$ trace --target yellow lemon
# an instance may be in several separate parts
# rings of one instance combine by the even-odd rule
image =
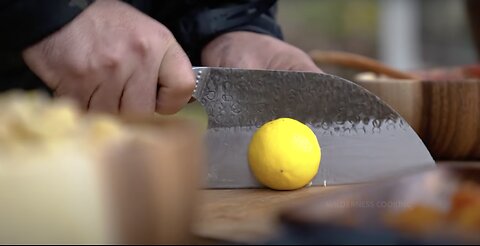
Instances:
[[[298,121],[288,118],[282,118],[268,122],[256,131],[251,140],[248,151],[248,157],[250,168],[259,182],[272,189],[279,190],[292,190],[301,188],[309,184],[318,172],[321,159],[321,148],[315,135],[309,127]]]

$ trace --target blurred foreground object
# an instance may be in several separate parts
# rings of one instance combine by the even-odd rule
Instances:
[[[136,244],[165,243],[184,243],[189,241],[191,223],[203,158],[199,131],[190,122],[178,119],[163,120],[143,119],[119,119],[103,115],[84,115],[67,101],[52,101],[43,95],[15,92],[0,96],[0,161],[0,243],[71,244],[109,243]]]
[[[336,244],[351,244],[356,242],[362,244],[457,244],[478,244],[480,240],[480,196],[480,166],[473,165],[444,166],[437,168],[412,170],[403,175],[393,176],[378,183],[355,187],[348,190],[307,199],[286,209],[282,214],[281,219],[286,230],[284,234],[288,244],[296,244],[300,243],[319,244],[325,243]]]
[[[421,71],[405,72],[394,69],[372,59],[355,54],[333,51],[333,52],[313,51],[309,53],[318,65],[331,64],[342,67],[352,68],[358,71],[368,71],[357,75],[354,81],[372,92],[386,102],[402,116],[413,128],[422,139],[432,155],[436,159],[480,159],[480,145],[477,144],[480,139],[480,85],[480,65],[473,65],[444,68],[438,68]]]
[[[386,215],[386,222],[394,228],[408,233],[417,234],[423,234],[434,233],[447,228],[441,228],[449,224],[450,230],[461,235],[464,234],[467,238],[480,232],[480,185],[472,182],[463,182],[456,190],[451,197],[450,205],[447,211],[443,211],[435,206],[430,206],[419,204],[414,204],[410,207],[401,211],[396,211]]]

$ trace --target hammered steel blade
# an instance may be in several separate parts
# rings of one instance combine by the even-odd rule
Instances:
[[[209,157],[208,178],[207,188],[250,188],[261,187],[250,172],[247,157],[247,151],[250,140],[256,129],[268,121],[282,117],[289,117],[305,123],[315,132],[322,149],[322,158],[319,172],[313,181],[313,185],[329,185],[367,182],[411,168],[434,166],[434,161],[422,141],[405,121],[394,111],[377,97],[356,84],[332,75],[282,71],[251,70],[220,68],[194,68],[196,75],[197,85],[193,95],[204,107],[208,116],[208,127],[206,139]]]

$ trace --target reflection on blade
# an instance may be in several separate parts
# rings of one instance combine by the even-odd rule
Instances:
[[[248,145],[255,130],[267,121],[282,117],[294,118],[308,124],[315,132],[322,148],[322,160],[319,172],[314,181],[314,185],[352,183],[370,181],[380,177],[410,168],[435,165],[433,160],[421,141],[408,124],[395,112],[377,97],[353,83],[331,75],[280,71],[268,71],[212,68],[196,68],[198,85],[194,95],[205,108],[209,119],[209,127],[207,138],[209,153],[209,167],[208,188],[242,188],[260,186],[253,177],[248,167],[247,154]]]
[[[370,181],[402,171],[408,168],[426,167],[431,166],[433,162],[430,156],[426,155],[423,144],[409,126],[398,123],[375,129],[368,125],[362,126],[360,132],[348,132],[342,131],[342,127],[332,128],[327,130],[310,125],[317,137],[322,149],[322,159],[319,172],[314,180],[312,185],[332,185],[365,182]],[[207,140],[209,152],[208,188],[252,188],[260,186],[249,170],[247,155],[248,145],[256,127],[235,127],[233,128],[220,128],[208,130]],[[364,127],[372,131],[363,131]],[[402,148],[394,148],[398,145]]]

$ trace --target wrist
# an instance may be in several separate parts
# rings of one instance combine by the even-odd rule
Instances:
[[[251,47],[250,43],[254,42],[256,44],[255,47],[261,47],[263,43],[267,44],[274,38],[269,35],[246,31],[234,31],[221,34],[212,40],[203,47],[201,54],[201,59],[202,65],[211,66],[212,64],[217,65],[216,61],[220,60],[225,56],[230,55],[232,50],[236,50],[239,54],[243,53],[240,51],[243,50],[247,47]],[[247,53],[242,55],[248,55]]]

